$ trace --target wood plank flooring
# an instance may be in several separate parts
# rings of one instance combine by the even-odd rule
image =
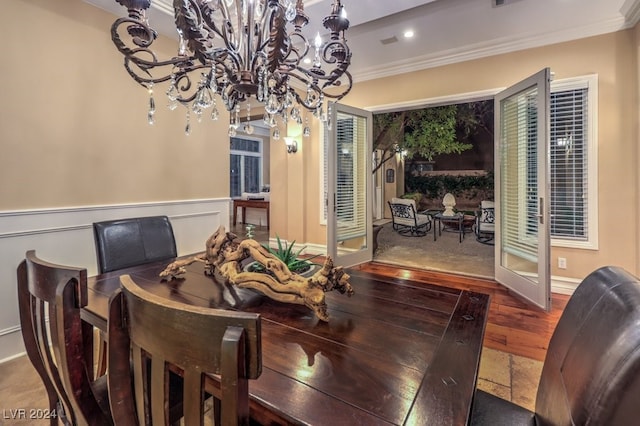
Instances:
[[[491,296],[491,302],[484,340],[484,346],[490,348],[533,359],[544,361],[549,342],[556,325],[570,296],[557,294],[552,294],[552,308],[551,312],[546,312],[524,301],[518,296],[493,280],[433,271],[401,267],[375,262],[369,262],[355,267],[354,269],[431,284],[486,293]]]

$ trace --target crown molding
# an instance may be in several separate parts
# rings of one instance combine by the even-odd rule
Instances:
[[[629,25],[633,27],[640,21],[640,0],[626,0],[622,6],[620,11],[624,16]]]
[[[549,45],[610,33],[626,29],[634,26],[623,16],[594,24],[551,33],[527,35],[518,38],[506,37],[495,39],[489,42],[472,44],[459,48],[438,52],[433,54],[390,63],[383,66],[352,71],[354,82],[360,82],[375,79],[462,62]],[[634,3],[640,7],[640,0],[627,0]]]

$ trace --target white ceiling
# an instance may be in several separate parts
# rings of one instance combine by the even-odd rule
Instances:
[[[635,25],[640,19],[640,0],[497,0],[505,5],[495,7],[495,0],[342,0],[351,24],[346,36],[353,55],[350,70],[355,80],[359,81],[524,49],[617,31]],[[172,0],[152,0],[152,9],[149,14],[150,23],[158,32],[175,38],[172,14]],[[321,27],[322,18],[328,14],[332,0],[305,0],[305,10],[311,20],[307,33],[310,39]],[[125,16],[127,11],[114,0],[84,0],[118,16]],[[405,39],[403,35],[409,28],[416,33],[412,39]],[[397,41],[387,44],[380,42],[396,37]]]

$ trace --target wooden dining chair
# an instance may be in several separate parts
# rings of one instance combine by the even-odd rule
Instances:
[[[18,301],[22,333],[27,355],[42,380],[47,392],[52,425],[57,425],[59,417],[63,424],[82,425],[112,425],[105,376],[93,380],[93,327],[80,318],[81,308],[87,304],[87,269],[68,267],[46,262],[38,258],[34,250],[29,250],[17,269]]]
[[[177,254],[175,238],[170,220],[167,216],[150,216],[148,217],[129,218],[97,222],[93,223],[94,234],[99,272],[103,273],[160,260],[175,258]]]
[[[141,288],[126,274],[120,277],[122,287],[110,298],[108,318],[108,386],[115,425],[167,424],[171,419],[170,407],[171,379],[172,372],[178,372],[183,378],[182,406],[185,425],[203,425],[206,396],[210,393],[214,398],[214,424],[228,426],[249,424],[249,380],[258,378],[262,370],[261,349],[261,319],[259,314],[214,309],[188,305],[157,296]],[[219,375],[219,385],[205,389],[207,374]]]
[[[564,310],[550,341],[543,367],[534,412],[480,390],[476,391],[470,424],[474,426],[519,425],[547,425],[560,426],[580,425],[609,426],[638,424],[640,416],[640,280],[619,267],[602,267],[585,278],[574,292]]]

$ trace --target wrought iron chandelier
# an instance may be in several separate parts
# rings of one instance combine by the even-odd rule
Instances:
[[[264,106],[264,121],[271,127],[276,127],[276,118],[305,124],[303,135],[309,136],[308,117],[300,107],[312,112],[317,118],[326,119],[326,99],[340,100],[352,89],[352,77],[347,70],[350,64],[351,53],[345,39],[345,32],[350,25],[340,0],[334,0],[329,15],[323,19],[323,25],[329,32],[328,40],[324,41],[318,32],[311,45],[302,30],[310,20],[304,12],[303,0],[173,0],[175,19],[179,40],[178,54],[170,59],[160,60],[150,47],[157,38],[157,32],[149,26],[146,14],[152,0],[115,0],[128,9],[128,16],[117,19],[111,27],[112,42],[124,56],[124,66],[134,80],[149,90],[148,122],[153,125],[156,110],[153,89],[156,84],[168,81],[167,95],[171,111],[181,104],[187,108],[185,133],[190,134],[192,113],[199,122],[210,107],[210,118],[217,121],[219,114],[216,100],[218,96],[231,115],[229,134],[233,137],[240,124],[240,104],[246,104],[248,118],[251,114],[250,107],[251,97]],[[244,126],[245,133],[253,133],[253,126],[247,122]]]

